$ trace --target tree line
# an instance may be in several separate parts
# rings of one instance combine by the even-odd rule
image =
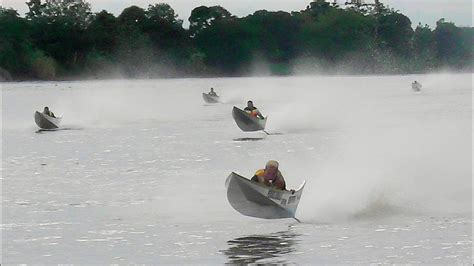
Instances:
[[[459,27],[440,18],[434,29],[420,24],[414,30],[408,17],[378,1],[371,5],[357,4],[348,4],[341,6],[321,0],[312,1],[304,10],[291,12],[260,10],[245,17],[236,17],[221,6],[200,6],[193,9],[189,18],[189,29],[183,28],[183,23],[170,5],[163,3],[150,5],[145,9],[135,6],[126,7],[118,17],[106,11],[92,13],[90,4],[83,0],[30,0],[26,3],[30,9],[23,18],[16,10],[0,7],[0,77],[18,79],[61,79],[125,77],[130,78],[224,76],[239,76],[260,73],[275,75],[288,75],[298,73],[324,73],[385,74],[426,72],[445,68],[471,71],[473,39],[473,27]]]

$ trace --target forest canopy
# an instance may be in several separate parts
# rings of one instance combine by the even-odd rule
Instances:
[[[44,79],[42,80],[123,77],[132,78],[224,76],[312,74],[316,73],[331,74],[343,73],[352,74],[385,74],[418,73],[446,69],[470,71],[472,66],[473,28],[458,26],[441,18],[434,28],[420,24],[414,27],[408,17],[378,1],[371,5],[355,4],[339,5],[322,0],[311,1],[303,10],[291,12],[259,10],[245,17],[237,17],[221,6],[200,6],[193,9],[189,18],[189,29],[183,27],[183,22],[169,4],[161,3],[150,5],[145,9],[137,6],[127,7],[117,16],[104,10],[97,13],[91,12],[91,6],[86,0],[27,0],[28,10],[25,16],[20,16],[16,10],[0,7],[0,79]]]

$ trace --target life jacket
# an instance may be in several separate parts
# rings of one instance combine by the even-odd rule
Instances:
[[[45,114],[51,117],[55,118],[54,113],[50,111],[46,112],[42,112]]]
[[[255,117],[258,117],[259,112],[257,108],[255,107],[249,108],[251,107],[246,107],[244,110],[251,115]]]
[[[250,114],[255,117],[258,117],[259,111],[257,109],[253,109],[255,110],[252,110]]]
[[[280,171],[278,170],[277,174],[275,179],[270,179],[272,178],[265,177],[265,171],[264,169],[260,169],[256,171],[255,176],[257,176],[258,180],[258,182],[278,189],[285,190],[286,188],[285,180],[284,179]]]

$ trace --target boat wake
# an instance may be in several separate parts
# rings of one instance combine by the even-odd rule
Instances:
[[[469,143],[471,137],[469,131],[458,124],[450,122],[436,122],[441,125],[431,126],[426,123],[421,127],[381,130],[367,134],[363,132],[346,138],[334,148],[336,152],[319,163],[317,178],[313,179],[299,211],[298,216],[304,220],[330,221],[342,219],[380,217],[404,214],[462,213],[472,208],[470,147],[466,147],[465,143]]]

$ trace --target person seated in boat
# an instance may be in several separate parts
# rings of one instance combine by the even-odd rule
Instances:
[[[265,169],[259,169],[252,178],[251,180],[262,184],[282,190],[286,190],[286,184],[284,179],[281,173],[278,168],[279,167],[279,163],[277,161],[271,160],[266,163]]]
[[[264,119],[264,117],[256,107],[254,106],[252,101],[250,99],[247,103],[247,107],[243,109],[248,113],[249,113],[253,116],[262,119]]]
[[[412,83],[412,89],[416,91],[420,91],[422,86],[419,82],[415,81]]]
[[[211,88],[209,93],[207,94],[211,96],[216,96],[217,97],[218,96],[214,90],[215,89]]]
[[[44,107],[44,109],[43,114],[47,115],[51,117],[55,118],[55,117],[54,113],[50,111],[48,107]]]

